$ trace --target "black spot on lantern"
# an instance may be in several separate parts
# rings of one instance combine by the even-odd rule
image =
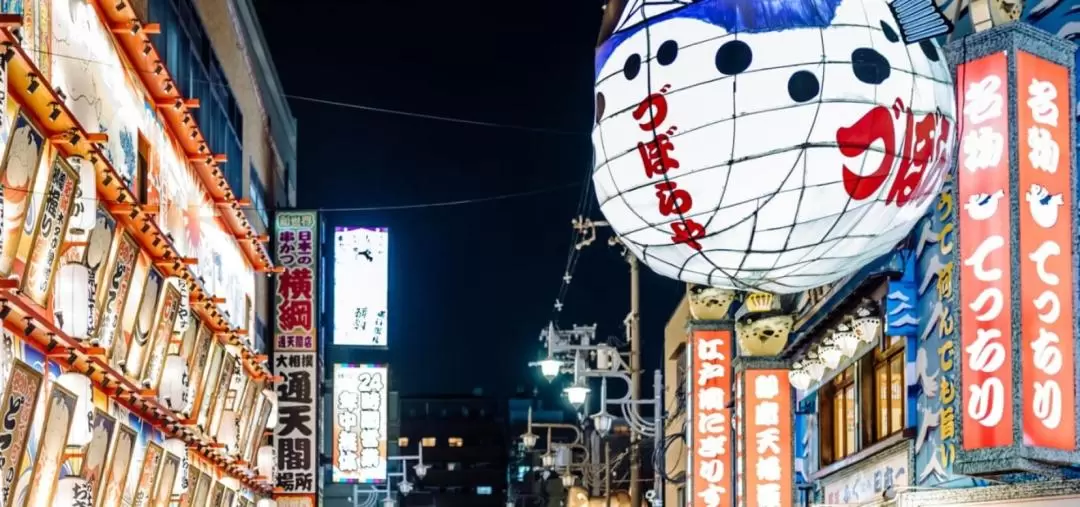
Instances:
[[[820,91],[820,83],[817,77],[811,72],[804,70],[800,70],[791,75],[788,82],[788,91],[789,95],[795,102],[800,103],[809,101],[816,97]]]
[[[723,44],[716,53],[715,62],[717,68],[722,74],[729,75],[735,75],[744,71],[750,66],[753,57],[751,48],[746,42],[739,40],[733,40]]]
[[[888,79],[891,73],[890,65],[887,59],[879,52],[871,48],[864,48],[855,49],[852,54],[852,68],[856,78],[865,83],[875,85],[881,84]]]
[[[881,28],[886,39],[890,42],[895,43],[899,42],[900,39],[897,33],[889,24],[882,20],[880,23]]]
[[[628,57],[624,64],[623,73],[627,80],[633,80],[639,74],[641,66],[641,58],[639,54],[635,53]]]
[[[678,52],[678,44],[673,40],[668,40],[663,42],[658,49],[656,56],[657,61],[660,65],[665,66],[670,65],[676,59]]]

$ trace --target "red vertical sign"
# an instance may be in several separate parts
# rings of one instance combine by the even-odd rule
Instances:
[[[960,304],[962,367],[961,382],[964,395],[962,442],[964,450],[1009,446],[1013,443],[1011,352],[1010,268],[1009,121],[1007,114],[1007,59],[1004,51],[986,56],[958,66],[956,85],[959,91],[961,151],[958,175],[958,202],[963,210],[958,214],[960,255],[962,260]]]
[[[692,497],[688,500],[692,505],[713,506],[731,506],[733,469],[731,431],[731,411],[728,407],[732,388],[731,372],[732,334],[729,330],[714,331],[693,331],[691,338],[691,366],[688,390],[692,397],[690,459],[692,478]]]
[[[745,461],[744,469],[746,489],[743,495],[748,506],[769,507],[791,507],[793,502],[793,442],[794,438],[792,430],[793,406],[792,392],[787,370],[747,370],[743,373],[745,380],[742,396],[746,399],[745,412],[743,416],[746,444],[743,454]]]
[[[1026,193],[1020,205],[1020,223],[1022,392],[1023,407],[1022,425],[1025,445],[1074,451],[1076,437],[1073,311],[1072,234],[1073,197],[1071,187],[1072,138],[1069,130],[1073,118],[1069,96],[1070,79],[1067,68],[1018,50],[1016,54],[1016,102],[1018,114],[1019,168],[1019,188]]]

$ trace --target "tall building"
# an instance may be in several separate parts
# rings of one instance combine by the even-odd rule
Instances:
[[[503,404],[500,400],[478,394],[473,396],[400,396],[398,445],[404,454],[415,455],[422,445],[424,463],[430,466],[426,476],[418,482],[410,475],[410,481],[415,481],[415,488],[404,500],[404,506],[476,507],[495,506],[504,507],[506,502],[507,466],[510,450]]]

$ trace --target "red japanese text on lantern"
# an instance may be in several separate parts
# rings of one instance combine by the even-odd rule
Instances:
[[[288,214],[278,214],[275,235],[278,261],[284,271],[277,277],[276,296],[276,350],[315,350],[317,303],[317,239],[315,214],[311,212],[296,212]]]
[[[1023,52],[1017,52],[1016,74],[1019,156],[1019,189],[1026,192],[1020,207],[1019,227],[1020,249],[1022,396],[1022,426],[1025,445],[1074,451],[1076,434],[1073,313],[1072,234],[1073,211],[1070,128],[1072,115],[1069,98],[1069,71],[1064,67]]]
[[[1004,140],[1008,133],[1008,114],[1005,106],[1006,58],[1004,53],[997,53],[961,65],[956,72],[961,106],[961,167],[958,173],[958,202],[963,210],[958,214],[961,269],[960,303],[961,319],[961,391],[963,395],[962,444],[965,449],[980,449],[1012,445],[1013,428],[1011,371],[1010,248],[1009,184],[1007,147]]]
[[[903,207],[912,202],[917,205],[934,196],[934,192],[947,173],[949,140],[951,125],[949,119],[937,112],[918,116],[898,97],[890,108],[880,105],[873,108],[849,126],[837,130],[836,139],[840,152],[847,158],[861,157],[871,148],[879,145],[883,153],[880,163],[867,174],[860,174],[846,165],[842,166],[842,178],[845,190],[853,200],[877,199],[879,191],[895,172],[895,176],[884,198],[885,203]],[[903,128],[897,133],[897,123]]]
[[[793,500],[793,468],[792,399],[790,382],[786,370],[746,370],[744,376],[745,415],[743,419],[746,442],[744,473],[746,490],[742,493],[747,505],[759,507],[791,507]]]
[[[688,377],[688,393],[692,393],[691,468],[693,475],[692,504],[707,507],[731,506],[732,468],[731,410],[729,406],[732,383],[730,375],[732,343],[730,330],[693,332],[690,353],[691,373]]]
[[[676,244],[685,244],[696,250],[703,249],[698,240],[705,236],[705,227],[691,218],[687,218],[693,207],[693,198],[689,191],[678,186],[677,182],[666,177],[669,171],[680,168],[679,162],[674,156],[675,145],[672,139],[677,131],[677,127],[673,125],[664,129],[663,124],[667,118],[669,109],[668,103],[664,94],[670,89],[670,85],[664,85],[659,92],[652,93],[636,106],[632,114],[642,131],[653,132],[653,139],[647,142],[638,142],[637,148],[646,176],[651,180],[658,177],[664,181],[655,184],[659,213],[666,217],[675,216],[680,219],[670,224],[672,232],[671,241]]]

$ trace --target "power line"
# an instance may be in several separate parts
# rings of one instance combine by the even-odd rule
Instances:
[[[531,196],[554,192],[573,187],[578,187],[580,183],[575,182],[561,185],[526,191],[496,195],[493,196],[418,204],[360,207],[350,207],[318,208],[318,211],[341,212],[368,211],[399,210],[425,208],[445,207],[488,202]]]

